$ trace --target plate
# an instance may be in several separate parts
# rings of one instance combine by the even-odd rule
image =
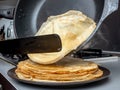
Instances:
[[[15,71],[16,68],[13,68],[8,71],[8,76],[9,76],[13,79],[17,80],[17,81],[29,84],[38,85],[52,86],[59,86],[70,85],[68,86],[73,85],[82,85],[87,84],[98,81],[102,80],[108,77],[109,77],[110,73],[110,72],[107,68],[99,66],[99,68],[103,71],[103,75],[99,78],[91,80],[85,81],[62,81],[64,82],[60,81],[55,81],[45,80],[47,81],[43,80],[39,81],[40,82],[36,81],[32,81],[28,80],[19,79],[16,74]]]

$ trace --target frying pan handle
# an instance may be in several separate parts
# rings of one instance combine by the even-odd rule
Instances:
[[[98,23],[96,29],[94,31],[84,43],[83,41],[83,44],[78,47],[74,52],[77,52],[82,49],[85,49],[89,46],[90,40],[95,34],[96,32],[99,28],[101,24],[108,15],[110,15],[110,14],[118,9],[119,1],[120,0],[105,0],[103,11],[102,15],[99,22]],[[85,46],[88,45],[87,47]]]
[[[14,15],[14,10],[16,9],[12,8],[8,8],[10,9],[0,9],[0,17],[9,19],[13,19]]]
[[[101,22],[109,15],[113,12],[117,10],[118,9],[119,1],[120,0],[105,0],[103,13],[101,18]]]

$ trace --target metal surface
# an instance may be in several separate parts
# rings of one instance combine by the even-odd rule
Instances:
[[[85,48],[87,47],[84,47],[88,44],[93,37],[94,35],[95,37],[96,33],[99,29],[101,24],[102,24],[106,17],[107,17],[112,13],[118,9],[119,1],[120,0],[105,0],[104,2],[104,6],[101,17],[98,23],[97,22],[97,26],[96,29],[94,31],[84,43],[78,47],[79,48],[75,50],[78,51],[82,48],[82,49]]]
[[[79,58],[85,58],[83,59],[88,58],[94,58],[105,57],[116,56],[120,56],[120,52],[115,51],[117,52],[113,51],[108,51],[100,49],[94,49],[89,48],[85,49],[81,49],[81,50],[77,52],[73,51],[73,54],[72,52],[71,56]]]
[[[119,6],[118,10],[108,16],[101,25],[101,26],[97,32],[91,39],[87,44],[86,46],[85,44],[85,48],[90,48],[101,49],[106,51],[110,51],[117,52],[119,55],[120,49],[120,3]]]
[[[53,52],[57,52],[61,50],[62,48],[61,40],[59,36],[56,34],[52,34],[50,35],[46,35],[31,37],[23,38],[8,40],[0,41],[0,52],[6,54],[20,54],[35,53],[42,53]]]

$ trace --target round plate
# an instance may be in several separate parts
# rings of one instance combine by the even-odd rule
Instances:
[[[15,69],[17,68],[13,68],[8,71],[8,76],[9,76],[14,79],[21,82],[29,84],[39,85],[52,86],[58,86],[71,85],[82,85],[94,82],[102,80],[106,78],[110,75],[110,72],[107,68],[99,66],[99,67],[103,72],[103,73],[102,77],[92,80],[84,81],[62,81],[64,82],[60,81],[55,81],[45,80],[47,81],[43,80],[39,81],[40,82],[36,81],[24,80],[18,78],[15,72]]]

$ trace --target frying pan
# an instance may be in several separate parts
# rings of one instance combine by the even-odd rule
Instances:
[[[46,21],[49,16],[53,15],[57,15],[65,12],[69,10],[78,10],[82,12],[88,16],[89,17],[90,17],[96,22],[97,26],[93,33],[91,35],[83,44],[78,47],[78,50],[82,48],[93,36],[98,29],[101,24],[106,17],[113,12],[118,9],[118,4],[119,0],[19,0],[16,7],[15,11],[13,10],[13,9],[9,9],[9,14],[7,10],[6,12],[8,13],[1,13],[1,15],[6,17],[7,18],[13,18],[11,17],[13,13],[13,11],[14,11],[14,26],[15,30],[14,30],[16,37],[16,38],[27,37],[35,35],[38,30],[42,24],[42,23]]]

